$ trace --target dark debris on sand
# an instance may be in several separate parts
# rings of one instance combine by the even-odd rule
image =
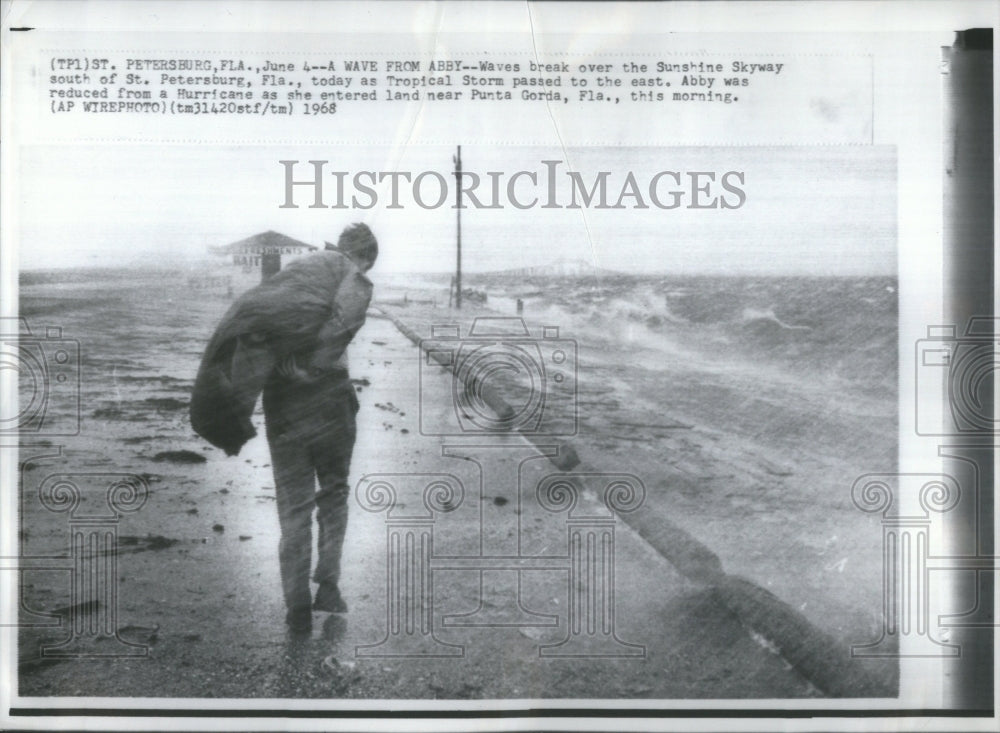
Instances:
[[[153,456],[152,460],[156,462],[169,462],[179,464],[199,464],[206,463],[207,459],[204,455],[188,450],[173,450],[160,452]]]

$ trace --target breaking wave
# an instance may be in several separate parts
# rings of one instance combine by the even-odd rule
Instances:
[[[526,313],[552,321],[566,335],[577,334],[584,340],[588,333],[612,334],[630,342],[648,338],[650,348],[697,354],[699,358],[773,365],[794,374],[833,377],[845,383],[844,388],[872,389],[883,393],[896,390],[898,355],[898,303],[895,277],[836,278],[808,277],[661,277],[616,275],[611,277],[562,279],[555,283],[537,279],[496,280],[484,284],[491,293],[502,291],[507,298],[524,297]]]
[[[752,308],[744,308],[742,316],[743,321],[748,323],[758,321],[770,322],[781,328],[788,330],[800,330],[809,331],[813,329],[809,326],[788,324],[784,322],[776,316],[773,309],[768,309],[760,310]]]

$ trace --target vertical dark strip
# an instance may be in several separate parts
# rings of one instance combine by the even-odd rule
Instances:
[[[944,232],[944,282],[946,323],[956,325],[958,347],[992,349],[997,336],[988,330],[996,321],[979,320],[980,327],[968,330],[973,318],[993,318],[994,284],[993,29],[974,29],[958,32],[953,46],[944,50],[945,67]],[[980,472],[978,486],[962,486],[963,495],[979,493],[978,501],[961,501],[949,518],[949,529],[980,527],[983,535],[979,554],[995,555],[993,536],[994,498],[993,449],[986,451],[990,458],[982,461],[982,444],[993,445],[997,431],[953,421],[947,430],[953,436],[944,440],[945,472],[964,475],[958,465],[966,452],[976,461]],[[992,709],[994,681],[993,641],[994,629],[981,618],[980,625],[958,628],[953,639],[961,645],[961,657],[945,668],[953,672],[954,688],[949,691],[947,705],[960,708]],[[981,603],[993,604],[995,573],[958,573],[953,588],[957,602],[975,600],[977,592]],[[994,384],[988,379],[977,389],[981,407],[992,417]],[[955,402],[963,397],[952,389],[950,396],[954,415]],[[994,609],[989,608],[988,621],[995,623]],[[951,385],[957,384],[955,374],[951,374]]]
[[[456,214],[457,236],[456,259],[456,276],[455,305],[456,309],[461,309],[462,303],[462,263],[461,228],[462,192],[461,179],[462,172],[461,149],[460,144],[457,148],[457,152],[454,158],[456,182]]]

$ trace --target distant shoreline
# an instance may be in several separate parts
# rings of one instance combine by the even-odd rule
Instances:
[[[625,271],[602,270],[596,273],[576,274],[547,274],[543,273],[528,275],[511,272],[490,270],[486,271],[463,271],[463,277],[480,278],[519,278],[527,280],[546,278],[579,280],[583,279],[620,278],[646,279],[650,278],[737,278],[774,279],[786,278],[843,279],[888,278],[898,280],[898,273],[828,273],[794,272],[765,273],[749,272],[678,272],[667,270],[633,272]],[[211,266],[215,275],[215,269],[222,269],[217,263],[206,261],[193,261],[189,264],[178,264],[151,266],[143,265],[84,265],[18,269],[18,276],[22,283],[25,277],[80,273],[103,273],[111,275],[117,273],[155,273],[174,272],[179,273],[204,272],[203,268],[207,265]],[[373,274],[377,277],[395,278],[412,275],[447,278],[451,275],[451,271],[400,270]],[[232,268],[231,275],[243,275],[238,269]]]

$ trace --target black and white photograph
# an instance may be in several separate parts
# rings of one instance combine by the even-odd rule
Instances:
[[[993,730],[995,715],[995,414],[993,29],[999,12],[993,3],[841,3],[93,2],[4,3],[0,475],[0,695],[4,729],[437,730],[803,730]]]

